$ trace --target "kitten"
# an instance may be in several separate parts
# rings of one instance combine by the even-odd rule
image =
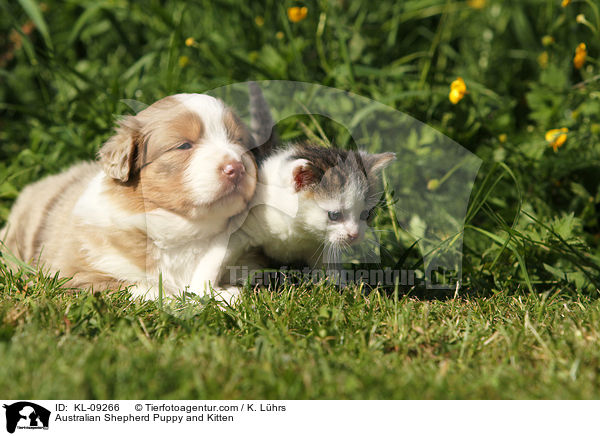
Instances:
[[[395,159],[395,153],[370,154],[363,151],[349,151],[333,148],[326,148],[310,144],[287,144],[277,147],[277,135],[270,130],[273,125],[262,94],[253,83],[250,88],[252,126],[255,130],[255,138],[258,144],[265,143],[254,152],[259,166],[257,188],[243,225],[231,236],[221,278],[221,284],[241,284],[243,277],[234,277],[235,266],[245,266],[250,270],[279,265],[301,264],[318,267],[325,263],[337,263],[342,250],[361,241],[364,236],[369,215],[379,199],[378,185],[380,171]],[[230,293],[235,294],[235,289],[229,288]]]

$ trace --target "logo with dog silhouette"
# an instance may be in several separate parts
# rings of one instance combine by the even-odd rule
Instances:
[[[43,407],[31,402],[22,401],[7,405],[2,405],[6,410],[6,429],[10,434],[14,433],[16,429],[42,429],[47,430],[49,426],[49,421],[51,412]]]

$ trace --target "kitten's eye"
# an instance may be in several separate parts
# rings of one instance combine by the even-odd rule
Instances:
[[[332,221],[338,221],[341,217],[341,212],[337,211],[329,211],[328,214],[329,219]]]
[[[192,145],[190,143],[186,142],[177,147],[177,149],[182,150],[188,150],[192,148]]]
[[[366,221],[370,216],[371,210],[365,210],[361,212],[360,216],[360,220],[362,220]]]

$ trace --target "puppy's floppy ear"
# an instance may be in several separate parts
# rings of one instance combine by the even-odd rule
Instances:
[[[97,156],[99,161],[102,165],[105,173],[112,178],[123,182],[127,182],[138,168],[137,162],[137,148],[141,140],[140,127],[139,123],[135,116],[128,116],[119,121],[116,132],[100,149]]]
[[[361,150],[360,154],[363,164],[368,175],[374,175],[378,172],[382,170],[389,165],[392,161],[396,159],[396,154],[391,152],[387,152],[376,154],[370,154]]]
[[[318,181],[316,170],[308,160],[304,159],[298,159],[293,162],[293,166],[292,173],[293,181],[296,192],[301,190],[306,189],[312,185],[316,184]]]

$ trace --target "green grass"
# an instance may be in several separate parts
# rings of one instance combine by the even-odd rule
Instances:
[[[221,312],[213,303],[189,304],[176,315],[158,302],[131,302],[123,292],[92,295],[68,291],[62,281],[27,269],[14,273],[0,265],[0,391],[4,397],[25,398],[600,398],[598,346],[600,266],[600,13],[594,0],[575,1],[563,9],[559,0],[487,1],[479,9],[472,2],[437,0],[384,1],[344,0],[238,2],[233,0],[201,1],[20,1],[0,0],[0,220],[4,222],[18,193],[29,183],[91,157],[110,135],[116,115],[132,112],[121,100],[134,99],[146,103],[177,92],[202,92],[232,83],[266,79],[299,80],[347,90],[404,111],[452,138],[484,161],[471,197],[464,235],[463,285],[457,297],[405,288],[400,296],[312,286],[287,287],[278,293],[246,291],[239,307]],[[394,236],[386,242],[387,264],[419,261],[409,249],[414,241],[391,221],[394,214],[384,208],[376,223]],[[283,121],[279,130],[284,139],[319,136],[316,116]],[[555,153],[544,138],[547,130],[568,127],[568,139]],[[455,106],[448,99],[451,81],[463,76],[468,92]],[[296,24],[288,21],[285,9],[298,3],[308,5],[308,18]],[[582,69],[573,68],[574,48],[584,41],[589,55]],[[336,144],[348,145],[348,135],[335,126],[324,129]],[[587,24],[578,23],[577,15],[584,14]]]
[[[67,293],[50,280],[33,275],[14,287],[28,287],[26,292],[3,292],[0,297],[0,356],[0,390],[6,398],[67,398],[88,399],[195,398],[341,399],[498,398],[598,398],[600,380],[597,369],[600,362],[600,302],[584,297],[555,294],[527,295],[461,296],[439,300],[425,300],[407,296],[398,299],[374,292],[366,296],[357,289],[347,289],[340,293],[328,287],[288,287],[277,294],[247,291],[239,306],[222,311],[213,302],[181,313],[159,308],[155,302],[131,302],[125,292],[95,295]]]

